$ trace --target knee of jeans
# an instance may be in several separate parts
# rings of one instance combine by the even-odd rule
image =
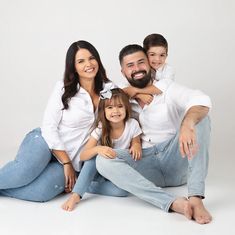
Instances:
[[[102,175],[106,172],[107,169],[109,169],[110,161],[109,159],[105,159],[104,157],[98,155],[96,158],[96,168],[98,172]]]
[[[207,133],[209,134],[211,129],[210,123],[210,119],[209,116],[207,116],[201,120],[196,126],[197,132],[200,132],[204,134]]]

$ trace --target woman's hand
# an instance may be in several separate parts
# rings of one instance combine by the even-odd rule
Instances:
[[[75,184],[76,180],[76,173],[73,167],[72,163],[68,163],[70,164],[65,164],[64,167],[65,183],[65,191],[66,193],[71,192]]]

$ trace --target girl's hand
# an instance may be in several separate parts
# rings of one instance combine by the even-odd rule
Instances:
[[[97,153],[105,158],[112,159],[116,158],[116,154],[114,150],[112,148],[105,146],[97,146]]]
[[[68,163],[70,164],[65,164],[64,167],[65,183],[65,191],[66,193],[71,192],[75,184],[76,180],[76,173],[73,167],[72,163]]]
[[[134,144],[130,147],[129,151],[132,156],[132,158],[136,161],[141,159],[142,157],[142,149],[140,144]]]

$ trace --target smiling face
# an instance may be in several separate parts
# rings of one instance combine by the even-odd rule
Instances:
[[[151,46],[147,52],[149,62],[151,67],[155,70],[159,69],[160,67],[164,65],[167,57],[167,49],[165,47],[161,46],[153,46],[152,48]]]
[[[80,49],[78,50],[75,56],[75,66],[77,73],[78,73],[81,80],[84,79],[94,79],[98,71],[99,67],[98,63],[94,56],[89,52],[89,50],[80,48],[82,49]]]
[[[150,68],[147,57],[143,51],[137,51],[137,52],[124,56],[121,64],[122,70],[123,75],[124,75],[132,86],[140,88],[143,88],[147,86],[151,80],[151,75]]]
[[[125,106],[123,102],[119,97],[114,97],[116,98],[111,98],[111,100],[107,100],[106,102],[105,109],[105,116],[107,120],[111,123],[115,123],[116,124],[121,122],[122,123],[123,123],[126,116],[126,110]]]

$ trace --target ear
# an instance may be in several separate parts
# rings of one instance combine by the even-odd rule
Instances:
[[[123,69],[124,68],[121,68],[121,72],[124,77],[125,75]]]

